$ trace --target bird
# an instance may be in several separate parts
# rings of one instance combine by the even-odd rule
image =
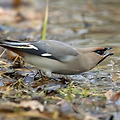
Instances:
[[[34,66],[37,69],[41,70],[46,76],[51,77],[53,72],[54,73],[57,74],[70,75],[81,74],[79,73],[85,72],[90,70],[96,66],[100,63],[106,58],[111,55],[113,55],[113,53],[109,52],[105,52],[113,48],[109,47],[97,47],[81,48],[62,42],[54,40],[45,40],[26,42],[28,41],[21,42],[23,41],[15,40],[4,39],[0,41],[0,46],[10,50],[14,52],[23,57],[25,62],[30,64]]]

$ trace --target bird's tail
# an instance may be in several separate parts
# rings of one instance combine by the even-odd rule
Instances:
[[[3,39],[5,40],[1,40],[0,42],[0,46],[4,47],[8,48],[6,47],[16,48],[27,47],[25,46],[29,43],[25,42],[22,42],[15,40]]]
[[[5,39],[0,41],[0,46],[10,50],[20,55],[21,56],[23,56],[23,54],[22,50],[25,48],[27,48],[27,45],[28,43],[16,41]]]

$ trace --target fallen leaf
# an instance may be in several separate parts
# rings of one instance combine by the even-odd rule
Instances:
[[[118,93],[114,93],[111,98],[110,100],[116,102],[119,98],[120,100],[120,92],[116,92]]]
[[[106,98],[112,102],[116,102],[115,103],[119,101],[120,99],[120,92],[116,92],[116,93],[112,90],[111,90],[106,93],[105,94]]]
[[[32,110],[36,110],[37,109],[41,111],[42,113],[44,111],[44,107],[41,103],[36,100],[32,100],[28,101],[22,101],[19,106],[26,108],[28,108],[28,107],[32,109]]]
[[[105,96],[109,101],[115,93],[113,90],[109,90],[109,91],[105,93]]]

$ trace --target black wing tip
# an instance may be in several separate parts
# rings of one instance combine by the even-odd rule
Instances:
[[[7,46],[8,46],[12,44],[13,43],[20,43],[22,42],[18,40],[14,40],[5,38],[0,38],[0,46],[4,46],[2,47]]]

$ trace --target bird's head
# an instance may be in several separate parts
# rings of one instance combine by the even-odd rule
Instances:
[[[83,52],[85,56],[87,61],[86,61],[89,68],[90,69],[91,69],[100,63],[106,58],[109,56],[113,55],[114,53],[109,52],[109,50],[113,48],[109,47],[98,47],[96,48],[86,48],[81,52]]]
[[[106,48],[97,49],[94,51],[93,52],[101,58],[100,61],[95,65],[97,65],[103,61],[103,60],[109,56],[113,55],[115,53],[107,52],[111,49],[113,48],[111,47],[104,47]]]

